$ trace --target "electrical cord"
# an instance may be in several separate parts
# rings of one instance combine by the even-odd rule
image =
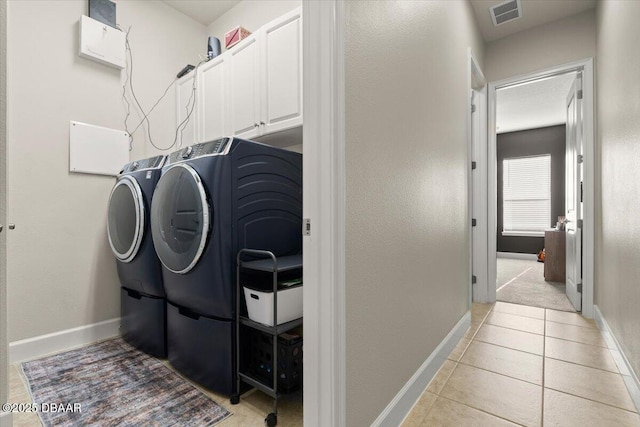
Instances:
[[[196,79],[194,75],[194,82],[192,86],[192,94],[187,104],[187,108],[193,98],[194,100],[193,104],[186,118],[178,125],[174,139],[171,145],[165,148],[157,146],[153,141],[151,133],[151,124],[148,117],[162,100],[176,81],[177,77],[172,79],[170,83],[166,88],[163,93],[147,113],[143,109],[135,93],[133,85],[133,55],[128,36],[132,26],[125,32],[125,44],[128,55],[129,68],[123,87],[123,99],[127,106],[124,123],[125,129],[129,135],[130,150],[132,149],[133,135],[146,121],[149,140],[152,146],[161,151],[166,151],[171,150],[176,144],[178,131],[182,125],[181,136],[182,141],[182,132],[188,123],[195,106]],[[142,120],[134,127],[133,131],[129,132],[128,127],[128,119],[130,115],[130,103],[126,97],[126,86],[128,82],[135,103],[143,115]],[[197,74],[197,68],[205,61],[201,61],[195,69],[195,74]],[[122,32],[124,30],[118,25],[118,27]]]

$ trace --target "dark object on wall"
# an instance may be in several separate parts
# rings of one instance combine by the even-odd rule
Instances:
[[[221,51],[221,47],[220,40],[214,36],[210,36],[208,39],[208,45],[207,52],[209,61],[210,60],[220,55]]]
[[[116,29],[116,5],[113,1],[109,0],[89,0],[89,17],[112,27]]]
[[[537,254],[544,246],[544,237],[534,237],[502,236],[503,223],[502,164],[505,158],[523,157],[550,154],[551,158],[551,215],[549,219],[549,226],[555,225],[557,217],[565,214],[565,167],[566,133],[565,125],[558,125],[549,127],[497,134],[497,196],[498,201],[497,212],[497,252],[504,252]]]

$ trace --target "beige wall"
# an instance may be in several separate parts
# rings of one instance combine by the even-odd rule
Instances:
[[[302,0],[244,0],[209,25],[207,30],[209,35],[217,37],[221,43],[222,51],[225,51],[224,44],[224,34],[236,26],[242,26],[251,32],[255,31],[265,24],[276,18],[297,7],[301,6]]]
[[[346,48],[346,106],[347,236],[346,240],[347,426],[370,425],[467,311],[469,294],[467,196],[467,50],[470,46],[482,64],[483,45],[470,4],[465,1],[428,2],[357,1],[347,3]]]
[[[595,19],[595,10],[593,9],[582,13],[506,37],[486,44],[485,51],[485,66],[483,71],[488,81],[495,81],[595,56],[596,52]]]
[[[122,130],[125,111],[121,96],[124,73],[78,56],[78,21],[87,8],[86,0],[72,1],[8,1],[8,154],[11,160],[9,164],[8,221],[16,223],[16,230],[9,232],[8,287],[9,340],[14,341],[119,317],[119,282],[106,235],[106,205],[114,179],[108,177],[68,173],[68,129],[70,119]],[[197,62],[197,53],[205,53],[206,28],[159,1],[118,1],[118,23],[126,28],[133,26],[130,37],[134,58],[134,79],[137,96],[148,110],[184,64]],[[175,128],[175,97],[171,91],[151,117],[154,140],[166,145]],[[132,159],[153,154],[139,130],[133,145]],[[136,124],[135,110],[129,123]]]
[[[608,322],[635,371],[636,375],[640,374],[640,289],[638,282],[640,275],[638,256],[640,249],[640,203],[638,188],[640,173],[637,162],[640,157],[640,80],[640,53],[636,42],[640,39],[640,27],[637,22],[640,15],[640,1],[600,1],[597,13],[597,89],[598,93],[597,116],[597,148],[599,152],[601,185],[597,195],[600,201],[596,219],[596,291],[595,302]]]
[[[8,345],[7,336],[7,318],[6,314],[7,310],[6,277],[6,204],[6,46],[6,29],[7,13],[5,1],[0,1],[0,224],[4,225],[4,230],[0,234],[0,404],[7,402],[8,396],[8,375],[7,367],[8,363],[7,350]]]

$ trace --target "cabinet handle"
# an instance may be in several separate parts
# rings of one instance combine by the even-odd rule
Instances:
[[[254,128],[260,127],[259,126],[259,124],[258,123],[254,123]]]
[[[11,230],[14,230],[16,226],[14,225],[16,224],[9,224],[8,228]]]
[[[261,120],[260,125],[266,125],[266,124],[263,120],[262,122]]]

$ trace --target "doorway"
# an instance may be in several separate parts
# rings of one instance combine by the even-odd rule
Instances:
[[[576,70],[566,73],[515,84],[497,89],[496,93],[497,211],[497,229],[494,237],[497,241],[496,297],[498,301],[566,311],[576,311],[566,295],[565,275],[566,251],[564,230],[555,229],[565,216],[566,183],[567,95],[578,76]]]
[[[505,228],[504,217],[500,228],[498,222],[499,207],[498,202],[499,198],[498,189],[504,175],[498,176],[498,135],[507,133],[505,128],[498,130],[498,106],[499,92],[536,83],[549,82],[563,75],[569,81],[579,80],[578,85],[569,88],[566,92],[573,91],[575,100],[579,96],[580,115],[575,123],[581,145],[569,155],[580,166],[568,171],[570,178],[565,177],[572,185],[566,188],[571,190],[573,195],[579,194],[581,202],[579,216],[573,219],[576,228],[580,227],[581,242],[572,241],[572,245],[581,250],[568,255],[578,259],[580,277],[576,283],[574,297],[580,303],[576,309],[586,317],[593,317],[593,192],[594,186],[593,151],[593,64],[591,59],[582,61],[507,79],[489,84],[488,159],[487,169],[489,198],[488,205],[488,268],[486,298],[488,302],[496,301],[498,288],[513,279],[507,288],[518,282],[518,278],[525,279],[536,267],[528,265],[505,280],[504,274],[500,274],[501,284],[496,286],[498,278],[498,263],[506,264],[498,254],[498,233],[508,235],[515,230],[517,234],[519,226],[510,218],[511,223]],[[529,163],[530,168],[545,167],[543,159],[536,159],[532,165],[531,155],[513,156],[509,169],[517,166],[518,160],[522,163]],[[515,196],[507,201],[510,211],[521,210],[526,203],[518,202]],[[551,203],[549,202],[548,230],[555,226],[557,221],[551,221]],[[569,93],[562,93],[566,100],[566,107],[571,108]],[[533,190],[545,186],[532,183]],[[537,237],[541,237],[541,230],[537,230]],[[504,216],[504,205],[499,209]],[[538,268],[544,274],[544,265]],[[529,257],[534,264],[536,258]],[[540,272],[532,273],[538,277]],[[500,166],[505,167],[504,162]],[[504,198],[500,195],[504,204]]]

